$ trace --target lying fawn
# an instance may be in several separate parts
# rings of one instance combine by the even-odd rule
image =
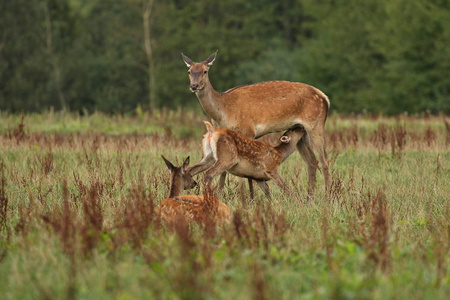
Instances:
[[[277,171],[282,162],[297,149],[297,144],[303,136],[305,131],[303,127],[299,127],[289,130],[282,135],[278,146],[273,147],[261,141],[253,140],[235,131],[223,128],[215,129],[211,123],[204,121],[208,132],[204,135],[203,142],[203,153],[202,160],[187,171],[193,176],[206,170],[206,183],[209,185],[214,177],[226,171],[234,175],[255,180],[260,187],[269,199],[271,198],[268,185],[266,181],[272,179],[276,182],[276,184],[286,192],[290,192]]]
[[[168,198],[162,200],[159,207],[156,212],[156,215],[167,224],[174,224],[178,220],[183,219],[196,222],[203,223],[210,221],[217,223],[229,222],[231,218],[231,212],[227,205],[215,198],[209,193],[203,197],[195,195],[181,195],[185,189],[193,188],[196,184],[192,177],[187,170],[189,163],[189,157],[186,158],[182,166],[176,167],[162,155],[162,157],[171,174],[170,181],[170,192]]]

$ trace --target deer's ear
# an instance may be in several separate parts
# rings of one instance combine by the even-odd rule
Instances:
[[[169,170],[171,171],[176,168],[174,166],[174,165],[169,161],[162,155],[161,156]]]
[[[280,137],[280,141],[283,143],[287,143],[286,144],[290,142],[290,137],[285,135],[284,135]]]
[[[181,53],[183,60],[189,69],[193,64],[195,63],[189,58],[182,53]]]
[[[216,57],[218,50],[216,52],[209,56],[207,60],[205,60],[204,64],[205,62],[208,66],[212,66],[212,65]]]
[[[188,156],[185,160],[182,166],[184,171],[185,170],[186,170],[190,162],[190,156]]]

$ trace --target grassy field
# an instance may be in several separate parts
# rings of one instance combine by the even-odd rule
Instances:
[[[200,140],[204,130],[201,113],[160,111],[150,115],[139,111],[135,117],[96,114],[83,117],[52,112],[24,117],[0,113],[0,294],[2,299],[270,299],[338,299],[345,298],[368,299],[447,299],[450,293],[449,257],[450,222],[449,206],[450,184],[450,129],[445,117],[352,117],[330,116],[327,125],[327,146],[333,178],[331,200],[324,200],[323,174],[318,173],[316,201],[304,205],[282,194],[275,184],[270,183],[274,201],[269,202],[258,189],[256,201],[250,201],[244,180],[229,176],[224,192],[216,195],[230,206],[234,214],[233,223],[224,227],[200,226],[167,228],[155,221],[154,210],[169,191],[169,172],[160,158],[161,154],[179,163],[190,154],[192,163],[201,159]],[[306,167],[298,154],[294,154],[282,165],[281,174],[302,200],[306,200]],[[202,194],[202,185],[189,193]],[[270,143],[276,142],[276,136],[265,138]]]

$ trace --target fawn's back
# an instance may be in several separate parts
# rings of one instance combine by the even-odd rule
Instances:
[[[212,221],[215,223],[229,223],[231,219],[231,211],[227,205],[217,199],[210,199],[213,201],[207,202],[203,196],[191,195],[184,195],[171,198],[167,198],[162,201],[156,212],[157,216],[161,218],[166,224],[172,224],[178,221],[183,220],[189,223],[193,222],[204,223],[208,220]]]
[[[281,154],[274,148],[262,141],[256,141],[246,137],[238,132],[224,128],[220,128],[213,131],[209,146],[214,154],[215,160],[221,160],[228,161],[232,164],[228,170],[231,174],[242,177],[246,177],[261,180],[268,180],[266,173],[267,170],[271,170],[278,167],[281,162],[282,158]]]

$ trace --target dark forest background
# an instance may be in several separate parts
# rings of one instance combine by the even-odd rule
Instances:
[[[210,75],[214,87],[220,91],[239,85],[277,79],[304,82],[318,87],[330,97],[333,110],[342,113],[357,113],[361,112],[391,114],[406,112],[413,113],[450,113],[450,0],[349,0],[345,1],[319,0],[254,1],[242,0],[223,1],[211,0],[182,1],[178,0],[4,0],[0,2],[0,109],[12,112],[49,110],[100,111],[111,113],[125,113],[162,107],[199,107],[196,97],[189,92],[187,70],[181,58],[180,51],[195,61],[203,60],[218,49],[218,55]]]

